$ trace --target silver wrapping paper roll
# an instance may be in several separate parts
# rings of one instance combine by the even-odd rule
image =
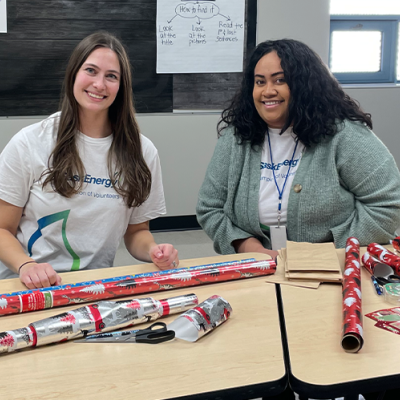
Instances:
[[[187,310],[198,304],[197,296],[190,294],[161,300],[159,301],[152,298],[135,299],[123,301],[103,301],[83,307],[32,323],[27,327],[20,329],[0,333],[0,354],[28,347],[32,347],[79,338],[92,334],[114,330],[155,320],[163,316]]]
[[[27,328],[23,328],[10,331],[0,332],[0,354],[4,352],[11,352],[16,350],[20,350],[31,346],[34,338],[34,333],[30,327],[25,327]]]
[[[91,305],[87,306],[30,324],[29,326],[33,328],[37,335],[37,346],[78,338],[95,333],[104,332],[157,319],[159,318],[160,302],[150,298],[134,299],[130,301],[104,301]]]
[[[187,311],[180,316],[168,325],[168,329],[175,331],[175,337],[192,342],[196,341],[220,325],[228,319],[232,312],[232,308],[228,302],[218,295],[214,295],[195,307]]]
[[[160,311],[160,316],[162,316],[184,312],[197,305],[199,300],[195,294],[187,294],[189,295],[173,297],[168,299],[164,299],[160,300],[161,306]]]

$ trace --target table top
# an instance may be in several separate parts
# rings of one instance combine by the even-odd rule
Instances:
[[[361,272],[363,328],[364,347],[357,353],[347,353],[341,348],[342,328],[342,293],[340,284],[322,284],[318,290],[305,289],[282,285],[280,289],[283,305],[291,370],[289,378],[293,390],[302,395],[319,396],[324,398],[333,397],[338,397],[343,394],[364,393],[398,387],[400,380],[400,365],[398,352],[400,337],[394,333],[388,332],[374,326],[375,322],[364,315],[380,309],[397,307],[392,304],[384,301],[384,296],[378,296],[374,289],[368,272],[363,268]],[[344,249],[339,249],[338,253],[342,267],[344,264]],[[367,249],[361,248],[361,256]]]
[[[198,296],[200,303],[215,294],[220,295],[231,304],[233,311],[228,321],[195,343],[190,343],[179,339],[155,345],[127,343],[76,344],[72,341],[1,355],[2,378],[0,382],[1,397],[8,399],[110,399],[125,399],[131,396],[136,400],[167,399],[179,397],[201,399],[211,392],[231,399],[233,394],[242,393],[244,398],[258,397],[263,393],[274,395],[283,391],[287,383],[281,340],[275,285],[267,284],[264,277],[252,278],[128,297],[152,297],[159,299],[194,293]],[[119,276],[157,270],[153,263],[133,266],[66,273],[62,274],[63,284]],[[24,327],[31,323],[84,305],[75,305],[15,315],[0,317],[0,332]],[[180,261],[180,267],[185,267],[240,259],[239,254],[186,260]],[[18,279],[0,281],[0,294],[24,289]],[[265,255],[250,252],[245,258],[266,259]],[[176,315],[161,319],[168,324]],[[146,323],[137,327],[144,328]]]

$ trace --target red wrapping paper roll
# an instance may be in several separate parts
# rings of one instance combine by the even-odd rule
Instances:
[[[27,293],[12,295],[4,294],[0,295],[0,315],[12,314],[44,309],[79,303],[92,302],[107,299],[160,291],[206,284],[254,277],[273,274],[276,270],[276,263],[272,260],[265,260],[229,265],[217,266],[199,270],[192,269],[164,275],[160,275],[159,271],[155,271],[154,275],[138,278],[116,280],[104,283],[100,281],[90,285],[70,288],[65,284],[62,289]]]
[[[392,267],[397,275],[399,275],[400,273],[400,257],[388,250],[382,246],[376,243],[372,243],[368,245],[367,250],[370,254],[376,257],[381,261],[386,264]]]
[[[341,345],[346,352],[358,352],[363,346],[362,310],[361,293],[360,255],[360,245],[358,239],[351,237],[346,241],[346,254],[344,276],[342,285],[343,307],[343,333]]]
[[[374,270],[377,265],[381,263],[380,261],[375,258],[370,254],[367,251],[362,257],[362,261],[363,265],[368,272],[372,275],[374,275]]]
[[[391,240],[391,243],[394,249],[398,252],[400,252],[400,236],[396,237],[395,239]]]

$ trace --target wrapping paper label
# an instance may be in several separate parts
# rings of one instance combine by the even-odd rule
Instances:
[[[21,298],[21,312],[40,310],[50,308],[52,308],[53,304],[53,297],[52,292],[35,292]]]

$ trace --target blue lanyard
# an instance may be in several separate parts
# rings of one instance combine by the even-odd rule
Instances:
[[[285,180],[281,191],[278,185],[275,174],[273,159],[272,154],[272,149],[270,139],[269,132],[267,132],[268,141],[269,145],[270,155],[272,167],[273,167],[272,170],[275,183],[279,195],[278,214],[278,226],[280,225],[281,213],[282,200],[283,194],[285,187],[290,171],[293,161],[298,144],[298,139],[296,140],[296,144],[290,161],[289,166]]]

